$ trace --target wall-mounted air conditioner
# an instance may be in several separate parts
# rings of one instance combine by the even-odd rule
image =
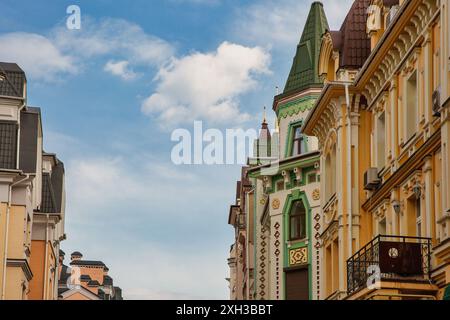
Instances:
[[[378,169],[376,168],[370,168],[365,172],[364,177],[364,189],[367,190],[376,190],[379,186],[381,182],[381,181],[378,175]]]

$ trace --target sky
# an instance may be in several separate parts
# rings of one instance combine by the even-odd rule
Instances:
[[[257,130],[260,126],[264,106],[271,107],[276,86],[283,89],[311,2],[307,0],[85,0],[81,1],[51,0],[30,1],[20,0],[1,0],[0,5],[0,61],[18,63],[28,75],[28,105],[42,108],[45,151],[56,153],[66,166],[66,231],[68,238],[61,247],[68,254],[76,250],[81,251],[86,259],[103,261],[110,269],[110,274],[122,289],[125,299],[227,299],[229,295],[227,258],[233,239],[233,228],[227,224],[229,206],[234,203],[236,181],[240,175],[240,167],[236,165],[175,165],[171,160],[171,152],[176,144],[171,138],[172,131],[182,127],[192,132],[195,121],[202,121],[204,129],[251,128]],[[331,29],[338,30],[351,4],[352,0],[323,0],[324,6]],[[69,16],[66,11],[71,4],[81,8],[81,30],[69,30],[65,24]]]

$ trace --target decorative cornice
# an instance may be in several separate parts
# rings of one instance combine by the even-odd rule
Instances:
[[[28,261],[25,259],[7,259],[7,266],[10,267],[20,267],[28,281],[29,281],[33,278],[33,274],[29,265]]]
[[[284,104],[280,104],[278,108],[278,118],[287,118],[288,116],[292,116],[300,113],[301,112],[309,111],[310,110],[314,107],[315,103],[316,100],[318,96],[306,96],[289,102]]]

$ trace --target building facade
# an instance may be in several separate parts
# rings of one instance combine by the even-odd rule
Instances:
[[[59,244],[64,238],[64,166],[55,155],[44,154],[42,136],[41,109],[27,106],[27,80],[24,72],[17,64],[0,62],[0,258],[0,296],[2,300],[43,299],[56,299],[57,285],[57,276],[56,271],[58,260]]]
[[[234,228],[235,232],[235,240],[230,249],[230,256],[228,260],[228,264],[230,268],[230,274],[229,283],[231,300],[252,300],[253,296],[252,292],[254,285],[254,259],[251,253],[254,251],[253,227],[253,223],[248,224],[249,221],[252,221],[253,213],[253,192],[250,180],[246,177],[248,168],[242,168],[241,180],[236,183],[236,199],[235,204],[230,207],[228,224]]]
[[[254,145],[254,156],[249,159],[249,167],[245,169],[242,181],[247,180],[240,201],[246,205],[238,209],[242,219],[240,232],[236,231],[236,245],[232,249],[233,258],[240,259],[242,252],[250,268],[247,273],[252,275],[251,281],[247,281],[247,295],[230,296],[237,299],[281,300],[286,299],[317,299],[319,293],[320,273],[316,268],[319,250],[316,238],[320,228],[319,213],[320,196],[319,183],[320,158],[317,149],[317,139],[303,135],[300,131],[303,122],[320,94],[323,84],[318,74],[319,52],[322,34],[329,28],[322,4],[316,1],[311,7],[283,93],[274,98],[273,109],[276,115],[275,132],[270,132],[265,116],[260,132],[260,136]],[[231,268],[230,275],[234,288],[240,288],[242,281],[239,271]],[[241,233],[246,240],[237,244]]]
[[[303,133],[318,137],[321,163],[321,218],[323,229],[320,238],[321,244],[319,269],[323,270],[320,299],[443,299],[449,290],[450,276],[450,185],[449,132],[450,60],[449,26],[450,0],[419,0],[387,1],[355,1],[340,32],[330,31],[324,35],[320,51],[319,72],[326,84],[320,96],[302,128]],[[345,39],[351,16],[362,17],[366,35],[364,43],[353,39],[363,39],[363,35],[348,33],[349,39]],[[349,48],[349,43],[358,44],[356,48]]]
[[[253,189],[254,249],[246,255],[254,255],[254,299],[326,299],[330,300],[381,299],[450,299],[450,293],[450,23],[450,0],[355,0],[339,30],[329,30],[324,14],[315,36],[307,45],[303,41],[313,13],[309,15],[285,91],[275,98],[274,107],[279,125],[280,160],[275,175],[261,172],[267,165],[258,163],[247,170]],[[296,77],[295,72],[308,70],[319,79],[309,78],[310,86],[302,87],[303,77]],[[307,227],[295,227],[299,216],[306,216]],[[322,6],[316,2],[310,12]],[[295,157],[292,150],[301,151]],[[290,91],[291,83],[297,89]],[[304,241],[295,239],[298,234]]]
[[[64,264],[65,253],[61,251],[60,258],[60,266],[58,270],[59,277],[58,292],[58,300],[123,300],[122,295],[122,291],[120,287],[114,286],[113,279],[108,275],[109,269],[102,261],[88,260],[83,260],[83,255],[78,251],[71,253],[70,267]]]

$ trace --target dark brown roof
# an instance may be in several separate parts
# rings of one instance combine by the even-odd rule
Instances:
[[[51,182],[50,174],[48,173],[42,173],[42,198],[40,212],[47,213],[58,213],[56,206],[56,201],[53,188]]]
[[[355,0],[344,21],[339,31],[330,31],[334,48],[339,50],[340,56],[340,68],[353,68],[357,69],[361,67],[370,54],[371,48],[370,40],[366,32],[367,18],[367,10],[371,3],[371,0]]]
[[[63,162],[59,161],[59,158],[56,165],[52,168],[51,181],[52,186],[55,198],[55,204],[57,213],[61,213],[62,211],[63,190],[64,186],[64,173],[65,171]]]
[[[100,286],[100,283],[96,280],[92,280],[88,282],[88,286],[95,287]]]
[[[389,7],[391,7],[395,5],[399,5],[399,0],[384,0],[383,2],[384,6]]]
[[[46,213],[62,213],[62,207],[64,176],[64,164],[56,158],[56,163],[57,164],[53,165],[51,174],[49,173],[42,173],[42,201],[40,211]],[[71,257],[72,256],[78,256],[82,257],[81,253],[72,253]]]
[[[20,68],[17,64],[13,63],[0,62],[0,95],[3,96],[17,97],[24,98],[24,90],[26,79],[24,71]]]
[[[73,260],[75,261],[71,261],[70,265],[85,266],[100,266],[104,268],[105,270],[109,270],[105,264],[101,261],[82,260]]]
[[[11,121],[0,121],[0,169],[17,169],[16,158],[17,160],[17,143],[18,127],[16,123]]]
[[[41,113],[40,108],[28,107],[21,111],[20,120],[20,133],[19,165],[19,169],[26,173],[36,173],[37,167],[38,142],[39,130],[39,124],[41,120]]]

